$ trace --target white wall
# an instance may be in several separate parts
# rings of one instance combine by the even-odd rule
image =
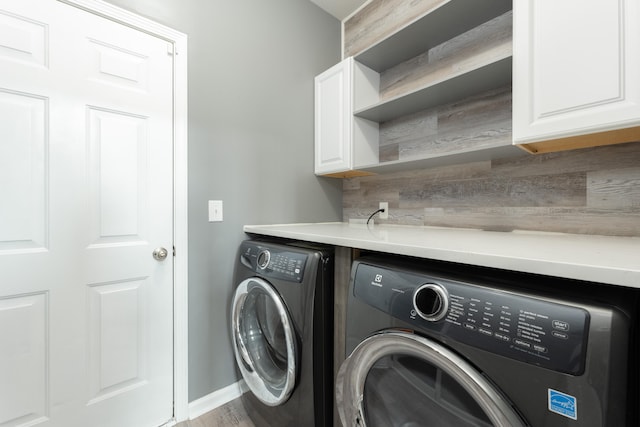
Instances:
[[[241,229],[243,224],[331,221],[341,219],[341,180],[314,177],[313,172],[313,77],[340,60],[340,23],[309,1],[301,0],[108,0],[113,3],[186,33],[189,37],[189,368],[189,400],[193,401],[237,381],[230,344],[228,305],[233,287],[232,275],[237,246],[245,236]],[[207,200],[224,200],[224,223],[207,223]]]

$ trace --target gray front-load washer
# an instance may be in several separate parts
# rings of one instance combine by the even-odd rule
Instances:
[[[353,263],[347,310],[346,339],[347,354],[336,381],[336,394],[339,413],[344,426],[391,427],[437,426],[442,427],[492,426],[505,427],[604,427],[637,426],[637,375],[629,359],[632,337],[633,313],[636,297],[634,292],[596,284],[575,282],[534,275],[527,275],[412,259],[366,256]],[[625,310],[597,301],[607,299],[630,305]]]
[[[274,240],[245,240],[240,245],[235,271],[235,291],[231,305],[232,341],[237,366],[249,389],[242,397],[242,401],[255,427],[326,427],[332,425],[333,401],[333,248],[298,242],[283,242]]]

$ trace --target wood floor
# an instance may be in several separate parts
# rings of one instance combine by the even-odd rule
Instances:
[[[224,405],[193,420],[185,421],[180,423],[175,427],[255,427],[246,412],[239,398],[232,401]]]

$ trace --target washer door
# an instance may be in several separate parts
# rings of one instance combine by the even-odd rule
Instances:
[[[459,356],[438,343],[423,337],[406,332],[390,330],[370,337],[363,341],[344,362],[339,371],[336,386],[336,395],[339,414],[344,426],[393,427],[435,426],[440,427],[521,427],[527,425],[492,384],[467,362]]]
[[[270,406],[282,405],[289,398],[295,385],[297,370],[298,351],[292,322],[285,305],[278,293],[268,282],[259,278],[249,278],[239,284],[235,292],[232,309],[232,333],[237,364],[248,387],[259,400]]]

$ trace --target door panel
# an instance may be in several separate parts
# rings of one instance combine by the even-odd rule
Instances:
[[[91,107],[88,111],[88,124],[90,163],[89,171],[92,196],[92,227],[95,238],[91,245],[97,245],[117,242],[122,243],[132,243],[145,241],[148,237],[148,229],[145,220],[149,215],[148,208],[149,204],[147,183],[149,150],[148,131],[148,124],[145,117],[135,116],[121,112],[106,111]]]
[[[0,426],[39,425],[50,427],[118,426],[155,427],[170,420],[173,409],[173,259],[157,261],[151,256],[155,247],[173,248],[172,164],[173,140],[172,80],[173,58],[165,41],[54,0],[8,0],[0,3],[0,218]]]
[[[46,197],[46,158],[47,142],[45,138],[45,119],[48,108],[45,98],[27,94],[0,90],[0,134],[4,140],[0,145],[0,182],[4,184],[0,186],[0,251],[19,251],[27,249],[44,248],[46,241],[46,213],[45,209]]]
[[[6,59],[45,67],[47,64],[47,27],[44,23],[32,21],[28,18],[12,14],[10,11],[0,11],[0,57]]]
[[[3,369],[0,378],[0,384],[9,384],[13,387],[0,387],[0,425],[21,425],[32,422],[42,421],[46,418],[48,397],[47,382],[47,329],[47,296],[44,292],[39,294],[10,296],[0,299],[0,356],[0,365]]]
[[[144,55],[129,50],[124,47],[112,45],[99,40],[89,40],[90,59],[91,59],[88,75],[90,79],[107,84],[111,84],[119,87],[148,92],[149,77],[149,58]]]
[[[88,319],[90,342],[89,341],[90,404],[117,394],[124,393],[131,389],[143,386],[148,382],[148,371],[147,346],[144,341],[149,329],[147,324],[148,310],[144,303],[148,289],[146,285],[147,279],[141,280],[129,280],[117,283],[98,284],[89,287],[88,294],[89,302]]]

